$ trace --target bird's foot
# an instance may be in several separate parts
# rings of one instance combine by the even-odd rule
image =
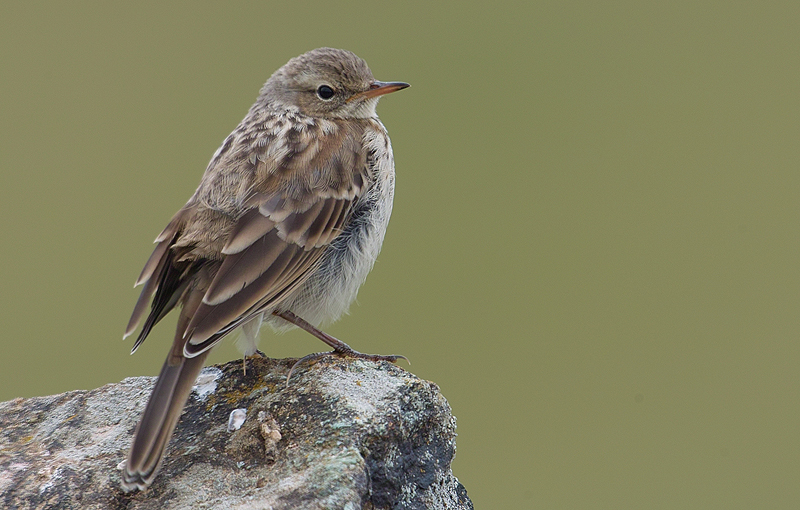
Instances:
[[[287,386],[294,370],[298,365],[330,355],[336,355],[340,357],[362,359],[370,361],[388,361],[394,363],[399,359],[403,359],[410,364],[410,361],[405,356],[399,355],[381,355],[365,354],[354,350],[350,346],[334,337],[322,331],[316,327],[290,311],[286,310],[282,311],[272,311],[274,315],[310,333],[334,349],[330,352],[312,353],[298,360],[291,368],[287,377]]]
[[[342,343],[343,344],[332,351],[313,353],[305,356],[301,358],[291,367],[287,376],[286,383],[288,387],[291,376],[296,367],[302,364],[311,362],[327,356],[338,356],[344,358],[360,359],[377,362],[382,361],[387,361],[393,363],[400,359],[402,359],[411,364],[407,357],[400,355],[385,355],[367,354],[356,351],[346,344]]]

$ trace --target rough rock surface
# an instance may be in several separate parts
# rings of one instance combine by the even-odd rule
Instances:
[[[465,489],[451,473],[450,464],[455,452],[455,419],[437,386],[390,364],[328,358],[297,370],[287,388],[286,375],[294,360],[250,359],[245,374],[240,361],[204,369],[173,437],[160,472],[148,491],[126,494],[120,490],[119,464],[124,461],[135,426],[155,379],[150,377],[131,378],[90,391],[79,391],[0,403],[0,508],[114,509],[228,508],[239,509],[472,509]],[[246,409],[246,418],[237,430],[229,432],[229,415],[237,408]]]

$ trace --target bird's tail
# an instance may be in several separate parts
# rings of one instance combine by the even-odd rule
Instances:
[[[189,289],[187,294],[179,321],[172,349],[165,362],[144,412],[136,429],[133,442],[122,475],[122,487],[124,491],[143,490],[149,486],[161,465],[166,447],[172,435],[191,390],[209,352],[205,351],[194,357],[188,358],[183,355],[183,333],[192,315],[202,299],[202,293],[195,289]]]
[[[130,491],[137,489],[142,490],[149,486],[161,464],[166,446],[173,432],[196,379],[203,366],[208,351],[193,358],[182,357],[178,365],[171,365],[169,359],[165,362],[147,406],[137,427],[134,438],[122,476],[123,490]]]

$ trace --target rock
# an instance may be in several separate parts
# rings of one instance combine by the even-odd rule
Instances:
[[[449,466],[455,453],[455,419],[437,386],[390,364],[325,358],[311,366],[297,368],[287,388],[286,375],[295,360],[247,359],[247,374],[243,373],[241,360],[203,370],[170,444],[160,471],[149,490],[128,494],[121,491],[119,465],[125,458],[135,427],[155,379],[151,377],[134,377],[96,389],[0,403],[0,507],[19,509],[48,508],[71,509],[111,508],[140,509],[202,508],[263,509],[472,509],[466,490],[453,475]]]

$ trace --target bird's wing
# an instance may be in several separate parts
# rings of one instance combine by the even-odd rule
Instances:
[[[287,208],[284,200],[273,197],[248,211],[235,225],[223,250],[224,258],[186,329],[184,336],[187,341],[184,348],[185,355],[194,356],[208,349],[224,335],[262,310],[276,304],[310,276],[330,242],[340,234],[352,211],[352,201],[346,198],[321,198],[304,211]]]
[[[139,346],[153,325],[189,294],[203,293],[202,301],[187,320],[182,335],[176,335],[176,343],[182,337],[184,356],[192,357],[206,351],[229,332],[261,312],[277,305],[310,276],[329,245],[346,227],[355,204],[371,183],[369,155],[363,150],[362,133],[342,129],[320,141],[319,136],[302,151],[277,152],[272,144],[254,139],[248,140],[249,151],[225,142],[240,168],[244,161],[252,164],[252,179],[244,197],[239,200],[241,211],[231,225],[221,231],[219,238],[208,240],[208,232],[215,231],[207,219],[215,217],[204,204],[204,193],[218,192],[205,178],[195,196],[173,219],[157,240],[157,245],[136,283],[145,285],[130,320],[125,336],[131,334],[143,316],[147,303],[151,302],[151,310],[135,346]],[[233,164],[223,153],[217,165]]]
[[[174,258],[171,249],[180,233],[181,221],[186,212],[185,208],[179,211],[155,240],[156,247],[146,263],[134,286],[144,285],[128,323],[123,339],[131,335],[139,324],[149,303],[151,307],[151,311],[139,336],[132,349],[132,354],[139,347],[155,324],[174,307],[184,290],[188,280],[180,278],[173,263]]]

